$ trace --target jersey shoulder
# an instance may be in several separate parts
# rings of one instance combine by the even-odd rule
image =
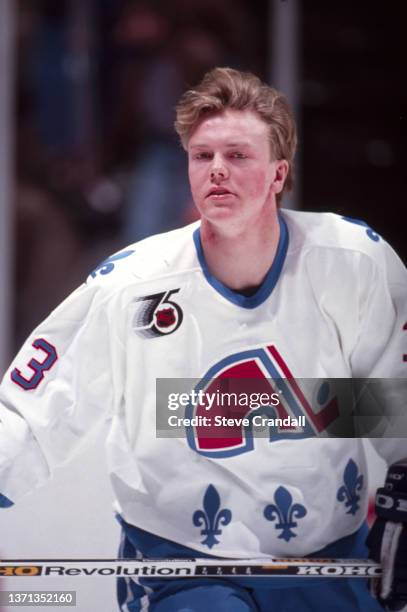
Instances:
[[[378,233],[362,220],[333,213],[284,210],[281,213],[287,224],[289,235],[289,251],[293,254],[299,252],[304,255],[313,251],[322,250],[327,257],[340,257],[350,259],[362,258],[370,261],[373,266],[389,271],[394,270],[397,276],[406,268],[399,257],[389,244]]]
[[[310,249],[315,248],[338,249],[361,252],[371,255],[375,253],[374,246],[384,240],[362,220],[347,217],[332,213],[283,210],[282,214],[287,223],[290,237],[291,249]]]
[[[91,271],[86,280],[73,292],[50,314],[50,318],[55,321],[74,322],[85,325],[87,321],[93,320],[97,313],[108,312],[113,313],[115,309],[123,306],[128,298],[139,292],[146,296],[170,279],[179,282],[182,277],[187,277],[199,267],[193,236],[194,231],[198,228],[199,223],[195,223],[183,228],[151,237],[125,247],[104,259]]]
[[[101,262],[92,270],[87,279],[87,284],[97,284],[103,286],[108,291],[113,291],[121,287],[140,282],[154,281],[164,277],[182,275],[197,269],[199,265],[194,244],[193,233],[199,226],[199,221],[187,226],[165,233],[152,236],[136,243],[131,244],[111,255]]]
[[[407,285],[407,274],[405,266],[397,254],[388,243],[373,229],[365,221],[332,213],[325,213],[284,210],[281,213],[287,224],[289,236],[289,253],[295,258],[305,258],[322,274],[324,268],[338,270],[341,266],[348,271],[352,270],[360,275],[362,270],[370,270],[373,275],[378,274],[385,277],[388,285],[399,284]]]

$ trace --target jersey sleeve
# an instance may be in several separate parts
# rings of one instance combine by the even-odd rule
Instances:
[[[407,271],[402,262],[388,244],[382,241],[382,244],[373,245],[378,247],[377,258],[362,261],[359,284],[359,330],[351,357],[352,374],[359,384],[359,392],[356,415],[372,427],[374,437],[370,439],[377,451],[389,464],[407,456],[407,284]]]
[[[114,382],[111,364],[112,356],[111,327],[107,300],[98,284],[89,283],[80,287],[55,310],[30,336],[6,373],[0,386],[0,507],[12,505],[17,499],[49,478],[54,467],[66,461],[88,440],[90,435],[112,410]]]

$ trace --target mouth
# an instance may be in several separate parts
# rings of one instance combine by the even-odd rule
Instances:
[[[211,197],[217,199],[221,199],[228,196],[233,195],[230,191],[224,188],[218,187],[214,188],[212,188],[207,195],[207,197]]]

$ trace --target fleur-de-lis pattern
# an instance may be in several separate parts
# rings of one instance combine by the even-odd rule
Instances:
[[[205,493],[203,500],[203,510],[198,510],[193,513],[193,524],[197,527],[205,526],[200,532],[205,538],[201,543],[211,548],[215,545],[220,543],[216,536],[222,535],[222,530],[220,526],[226,526],[231,522],[232,514],[230,510],[225,508],[220,511],[221,503],[219,493],[211,483]]]
[[[108,274],[114,270],[115,266],[115,262],[127,257],[134,253],[134,250],[126,250],[114,255],[103,261],[91,272],[92,279],[93,278],[97,277],[97,273],[104,275]]]
[[[292,530],[298,526],[297,522],[293,520],[302,518],[307,514],[307,510],[302,504],[296,503],[293,504],[293,498],[289,491],[284,487],[280,485],[275,492],[274,497],[275,504],[270,504],[265,507],[264,512],[264,517],[271,522],[278,518],[278,521],[275,526],[276,529],[281,531],[278,538],[283,539],[288,542],[292,538],[298,535]]]
[[[363,486],[364,478],[362,474],[358,474],[358,467],[354,461],[350,458],[345,468],[343,476],[344,484],[337,490],[337,500],[341,502],[345,502],[345,507],[348,508],[347,514],[356,514],[360,507],[358,503],[360,500],[360,496],[356,492],[361,490]]]

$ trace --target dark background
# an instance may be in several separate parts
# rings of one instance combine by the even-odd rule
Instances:
[[[406,83],[405,72],[406,36],[401,9],[402,3],[397,1],[388,5],[378,2],[303,2],[302,29],[303,45],[302,120],[302,173],[303,205],[305,209],[330,210],[365,220],[393,245],[402,257],[407,261],[407,243],[404,225],[406,176],[405,166]]]
[[[226,65],[254,72],[271,82],[273,2],[242,0],[84,0],[18,0],[17,30],[16,131],[16,238],[17,244],[15,333],[17,346],[34,326],[85,277],[95,264],[113,251],[147,235],[185,224],[196,217],[186,182],[186,160],[173,131],[174,106],[181,93],[215,65]],[[404,127],[406,119],[405,38],[401,1],[388,4],[299,0],[299,104],[297,113],[300,129],[298,164],[298,204],[301,209],[335,212],[364,220],[393,245],[403,259],[407,260],[404,224]]]

